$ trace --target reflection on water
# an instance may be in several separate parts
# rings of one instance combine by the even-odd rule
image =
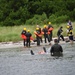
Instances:
[[[49,50],[49,46],[46,46],[47,50],[48,53],[46,54],[38,54],[38,50],[39,51],[43,48],[41,47],[24,48],[21,48],[23,47],[17,48],[1,49],[0,50],[0,75],[75,75],[75,65],[74,67],[75,63],[75,44],[71,46],[70,44],[66,43],[64,44],[62,44],[63,50],[64,48],[63,52],[64,50],[63,55],[63,57],[54,57],[50,56]],[[35,55],[31,55],[30,52],[31,49],[34,51]]]

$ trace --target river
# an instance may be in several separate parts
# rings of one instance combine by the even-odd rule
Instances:
[[[43,49],[42,48],[43,46],[27,48],[20,47],[10,48],[0,48],[0,75],[75,75],[75,44],[71,45],[68,43],[63,43],[61,44],[63,48],[63,57],[52,57],[49,52],[50,45],[49,47],[49,45],[47,46],[48,45],[45,46],[47,50],[47,53],[45,54],[38,54],[39,51]],[[33,50],[35,54],[36,55],[31,55],[30,52],[30,50]]]

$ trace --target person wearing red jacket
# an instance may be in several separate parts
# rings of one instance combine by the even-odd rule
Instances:
[[[42,33],[40,33],[39,28],[36,28],[36,32],[35,30],[34,33],[36,36],[37,46],[41,45],[40,44],[40,38],[42,37]]]
[[[53,31],[54,28],[53,27],[51,24],[51,22],[49,22],[48,29],[49,33],[50,31],[49,37],[50,41],[52,41]]]
[[[41,35],[42,31],[42,30],[40,26],[38,25],[37,24],[36,29],[39,28],[38,30]],[[43,42],[42,37],[40,37],[41,44]]]
[[[23,40],[23,44],[25,48],[26,45],[26,28],[24,28],[21,33],[21,37]]]

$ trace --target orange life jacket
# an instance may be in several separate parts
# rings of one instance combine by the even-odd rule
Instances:
[[[28,38],[26,36],[22,34],[21,37],[21,38],[26,40]],[[30,40],[34,40],[32,36],[31,35]]]
[[[42,36],[44,33],[45,32],[41,32]]]
[[[21,38],[26,40],[26,36],[22,34],[21,33]]]
[[[47,30],[49,31],[53,31],[53,29],[55,28],[51,27]]]
[[[50,34],[49,30],[48,33],[49,34]]]
[[[42,37],[42,33],[38,34],[35,30],[34,33],[36,36]]]

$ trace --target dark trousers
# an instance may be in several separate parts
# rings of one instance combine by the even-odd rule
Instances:
[[[50,40],[47,34],[45,36],[44,34],[45,43],[47,43],[47,39],[49,43],[50,41]]]
[[[23,43],[23,45],[26,46],[26,40],[24,38]]]
[[[40,37],[41,44],[43,42],[42,37]]]
[[[63,35],[59,35],[58,38],[58,43],[60,40],[61,37],[64,42],[64,38]]]
[[[30,47],[30,39],[27,39],[26,42],[26,46],[29,47]]]
[[[40,37],[38,36],[36,37],[37,41],[37,46],[41,45],[40,44]]]
[[[49,35],[50,42],[51,40],[52,42],[52,35],[53,37],[52,30]]]

